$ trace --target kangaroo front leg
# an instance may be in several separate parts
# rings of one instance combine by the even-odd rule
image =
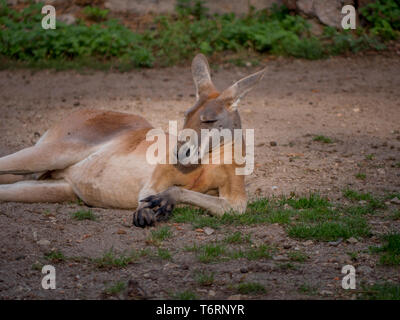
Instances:
[[[166,220],[171,213],[175,205],[179,203],[193,205],[205,209],[215,216],[221,216],[225,213],[233,210],[239,213],[243,213],[246,209],[247,202],[246,197],[239,197],[236,199],[232,199],[216,197],[201,193],[177,187],[171,187],[165,191],[155,195],[150,196],[142,200],[143,202],[147,203],[147,208],[158,208],[155,214],[159,221],[161,216]]]

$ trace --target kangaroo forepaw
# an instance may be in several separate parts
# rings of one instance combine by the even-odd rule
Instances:
[[[134,212],[133,217],[133,223],[136,227],[140,227],[143,228],[147,226],[151,226],[155,224],[156,220],[156,217],[154,212],[151,208],[143,207],[145,208],[140,208]]]
[[[149,209],[155,210],[155,217],[157,221],[167,221],[172,212],[175,206],[176,202],[173,197],[169,194],[168,189],[167,191],[154,195],[152,195],[140,201],[146,203],[146,208],[151,208]]]

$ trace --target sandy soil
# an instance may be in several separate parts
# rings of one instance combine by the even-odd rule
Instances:
[[[341,266],[351,263],[358,268],[357,282],[373,283],[379,280],[400,281],[399,269],[380,266],[375,255],[361,253],[357,261],[351,261],[346,252],[361,251],[378,242],[378,235],[400,227],[399,222],[376,218],[370,220],[374,234],[371,238],[353,243],[344,242],[335,247],[323,242],[298,241],[288,237],[283,227],[275,224],[219,229],[209,236],[187,224],[170,224],[174,236],[161,244],[173,253],[172,261],[144,257],[127,267],[102,270],[95,267],[88,259],[98,257],[111,248],[119,252],[143,248],[157,249],[147,241],[152,228],[143,230],[130,226],[132,211],[91,209],[100,218],[96,221],[75,221],[70,214],[84,206],[79,204],[38,204],[0,203],[0,299],[65,299],[132,298],[138,284],[152,298],[168,298],[171,292],[190,290],[202,299],[229,298],[236,293],[229,285],[244,281],[257,281],[266,286],[267,293],[254,296],[241,295],[240,299],[259,298],[265,299],[356,298],[356,293],[341,289]],[[302,194],[317,191],[335,201],[343,201],[342,190],[347,187],[379,195],[400,190],[400,168],[395,165],[400,162],[400,58],[389,54],[352,57],[339,57],[321,61],[310,61],[279,59],[265,62],[269,70],[262,83],[241,102],[241,114],[244,128],[255,128],[255,172],[246,179],[249,198],[295,193]],[[51,124],[74,110],[86,107],[131,112],[144,116],[156,126],[167,128],[169,119],[182,121],[184,111],[194,103],[194,90],[189,66],[164,69],[139,70],[127,73],[28,71],[30,70],[0,71],[0,157],[35,143]],[[213,264],[202,264],[196,261],[193,254],[182,249],[193,241],[201,243],[219,239],[236,230],[252,235],[254,242],[271,244],[277,247],[281,256],[289,248],[305,251],[311,257],[295,269],[279,269],[280,259],[253,261],[241,259]],[[43,254],[54,248],[60,250],[68,257],[84,257],[55,264],[57,273],[57,290],[41,289],[42,272],[31,267],[36,263],[45,263]],[[223,88],[257,69],[231,68],[214,70],[214,80],[218,88]],[[197,268],[215,272],[215,283],[210,287],[201,287],[195,282],[193,274]],[[132,282],[127,290],[116,296],[104,296],[103,289],[118,281]],[[315,295],[298,292],[304,282],[318,288]],[[326,144],[313,141],[313,137],[320,134],[330,137],[335,142]],[[366,174],[366,181],[354,177],[360,170]],[[40,240],[48,240],[50,244],[39,245]],[[367,154],[374,154],[373,160],[366,160]],[[388,212],[397,206],[390,204]]]

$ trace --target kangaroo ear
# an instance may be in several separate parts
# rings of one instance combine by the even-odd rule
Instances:
[[[252,89],[263,77],[265,73],[266,69],[260,71],[244,78],[238,81],[234,84],[222,92],[218,98],[218,100],[222,100],[229,103],[231,110],[237,110],[237,105],[242,97]]]
[[[203,54],[197,54],[193,60],[191,70],[192,68],[192,74],[193,78],[196,88],[196,94],[197,100],[202,96],[208,96],[212,93],[217,91],[216,90],[211,80],[210,73],[210,68],[208,62],[206,58]]]

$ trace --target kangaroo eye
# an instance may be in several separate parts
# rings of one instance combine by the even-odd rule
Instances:
[[[202,123],[214,123],[218,120],[216,119],[208,119],[204,120],[201,120]]]

